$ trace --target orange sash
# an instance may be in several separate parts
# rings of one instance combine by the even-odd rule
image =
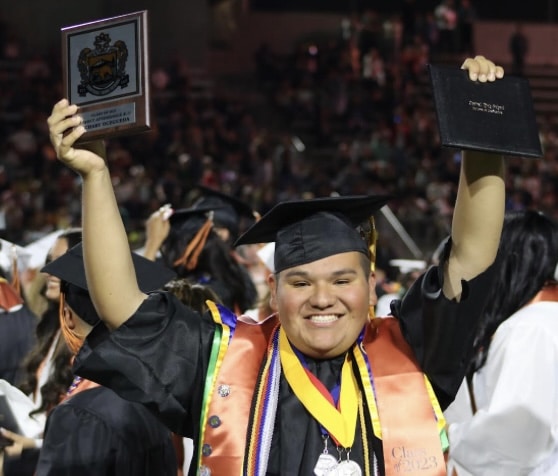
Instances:
[[[371,368],[379,416],[381,424],[383,449],[385,464],[386,476],[404,475],[409,476],[446,476],[446,468],[433,408],[426,389],[424,375],[415,361],[411,348],[402,336],[398,322],[394,319],[374,319],[366,330],[363,342]]]
[[[411,349],[401,334],[398,322],[392,318],[373,320],[366,330],[363,345],[371,364],[381,425],[386,472],[386,476],[398,475],[415,476],[446,476],[446,470],[434,412],[425,383],[425,379],[414,359]],[[252,325],[239,321],[228,348],[211,395],[201,446],[201,463],[200,474],[226,475],[241,475],[247,444],[246,440],[252,402],[263,359],[277,322],[277,318],[272,318],[258,325]]]
[[[19,305],[23,304],[23,300],[16,290],[4,279],[0,277],[0,308],[4,309],[6,312],[10,312],[13,308]]]
[[[205,428],[205,436],[201,451],[201,465],[210,470],[212,475],[240,475],[242,469],[246,446],[246,437],[252,401],[262,362],[274,329],[277,324],[277,319],[273,317],[260,324],[249,324],[239,321],[220,369],[211,398]]]

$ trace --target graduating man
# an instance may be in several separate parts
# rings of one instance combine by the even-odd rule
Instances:
[[[484,294],[492,275],[490,266],[496,254],[504,213],[503,161],[499,156],[474,152],[464,153],[451,236],[439,266],[429,269],[394,309],[395,318],[371,319],[369,313],[375,283],[371,267],[370,238],[360,225],[387,201],[387,197],[362,196],[319,199],[279,204],[239,238],[236,244],[275,241],[275,272],[269,279],[272,306],[278,313],[257,325],[210,303],[210,314],[199,315],[166,293],[143,294],[137,285],[124,227],[116,203],[102,145],[96,142],[87,150],[73,145],[84,132],[76,106],[63,99],[55,105],[49,120],[51,139],[60,160],[79,173],[83,181],[84,255],[89,291],[100,316],[112,332],[96,327],[76,359],[76,372],[152,409],[172,430],[196,441],[197,461],[190,469],[190,475],[346,475],[445,475],[444,451],[444,421],[440,410],[449,404],[462,380]],[[481,56],[463,63],[471,80],[492,81],[503,76],[503,70]]]

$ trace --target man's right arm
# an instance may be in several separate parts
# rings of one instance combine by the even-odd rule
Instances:
[[[82,203],[83,251],[88,287],[90,295],[99,315],[108,327],[112,329],[117,328],[133,314],[146,297],[138,287],[126,232],[120,215],[109,172],[105,159],[105,151],[103,142],[97,142],[74,148],[75,143],[85,132],[81,118],[77,114],[77,106],[69,104],[64,98],[55,105],[48,120],[50,138],[59,159],[81,176],[83,184]]]

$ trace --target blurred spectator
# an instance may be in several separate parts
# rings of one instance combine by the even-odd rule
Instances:
[[[516,23],[514,31],[510,37],[508,46],[512,57],[512,74],[520,75],[524,75],[525,59],[529,49],[529,42],[523,31],[523,27],[521,23]]]
[[[401,12],[402,38],[402,47],[404,47],[413,41],[415,36],[417,33],[417,9],[416,0],[404,0]]]
[[[453,166],[439,146],[438,132],[429,94],[425,87],[426,67],[441,46],[434,11],[418,12],[419,1],[407,0],[400,32],[399,21],[371,10],[344,20],[341,35],[338,27],[323,35],[310,34],[286,53],[279,53],[270,45],[254,45],[253,55],[257,76],[248,73],[229,87],[229,78],[215,78],[194,69],[178,54],[166,63],[155,64],[151,75],[153,128],[149,133],[107,141],[112,177],[132,245],[145,242],[145,220],[163,204],[172,203],[176,208],[189,207],[189,190],[199,183],[236,195],[263,213],[281,198],[300,198],[309,194],[388,192],[400,198],[392,203],[393,210],[427,254],[445,227],[444,217],[430,234],[422,233],[440,201],[431,202],[427,184],[444,189],[454,186]],[[0,147],[0,217],[6,224],[0,236],[22,245],[52,231],[80,224],[79,179],[56,161],[47,135],[45,119],[52,105],[60,96],[59,56],[25,57],[21,48],[17,56],[0,63],[0,132],[5,139]],[[555,216],[558,184],[558,122],[555,115],[540,116],[541,139],[545,150],[545,161],[532,161],[533,170],[514,162],[508,176],[511,190],[533,194],[533,204]],[[5,40],[21,45],[10,27],[6,26]],[[411,18],[415,10],[414,37]],[[413,202],[411,209],[408,197],[412,190]]]
[[[38,319],[28,308],[25,304],[19,293],[0,273],[0,379],[5,380],[14,386],[20,378],[21,367],[24,358],[31,349],[34,343],[34,334]]]
[[[474,24],[477,19],[477,11],[471,0],[461,0],[458,10],[458,20],[459,42],[459,52],[463,53],[467,56],[475,56],[474,37]]]
[[[452,54],[457,52],[456,43],[456,39],[458,18],[454,0],[442,0],[435,9],[434,12],[440,34],[440,39],[439,43],[440,47],[440,52]]]

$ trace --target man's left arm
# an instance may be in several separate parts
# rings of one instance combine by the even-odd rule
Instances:
[[[505,191],[503,158],[497,155],[476,151],[465,151],[462,155],[459,183],[452,224],[452,245],[449,258],[444,267],[443,292],[447,298],[461,300],[463,290],[461,284],[462,280],[468,281],[483,273],[493,262],[497,253],[503,223],[505,208]],[[480,82],[495,81],[504,76],[504,70],[482,56],[466,59],[462,66],[468,73],[471,80]]]
[[[401,302],[394,307],[394,315],[399,318],[403,333],[413,348],[419,363],[430,379],[442,406],[447,406],[453,399],[460,385],[472,355],[472,349],[476,326],[481,314],[490,287],[493,270],[492,264],[497,254],[505,210],[505,191],[503,158],[497,155],[474,151],[463,152],[458,190],[453,219],[451,237],[446,246],[439,266],[432,268],[417,281]],[[463,68],[468,70],[470,80],[493,81],[503,76],[503,70],[483,57],[465,60]]]
[[[505,191],[503,157],[475,151],[468,151],[463,153],[458,191],[452,225],[452,244],[449,258],[444,265],[443,293],[446,297],[460,301],[462,297],[462,281],[469,281],[482,273],[494,262],[499,244],[505,210]]]

